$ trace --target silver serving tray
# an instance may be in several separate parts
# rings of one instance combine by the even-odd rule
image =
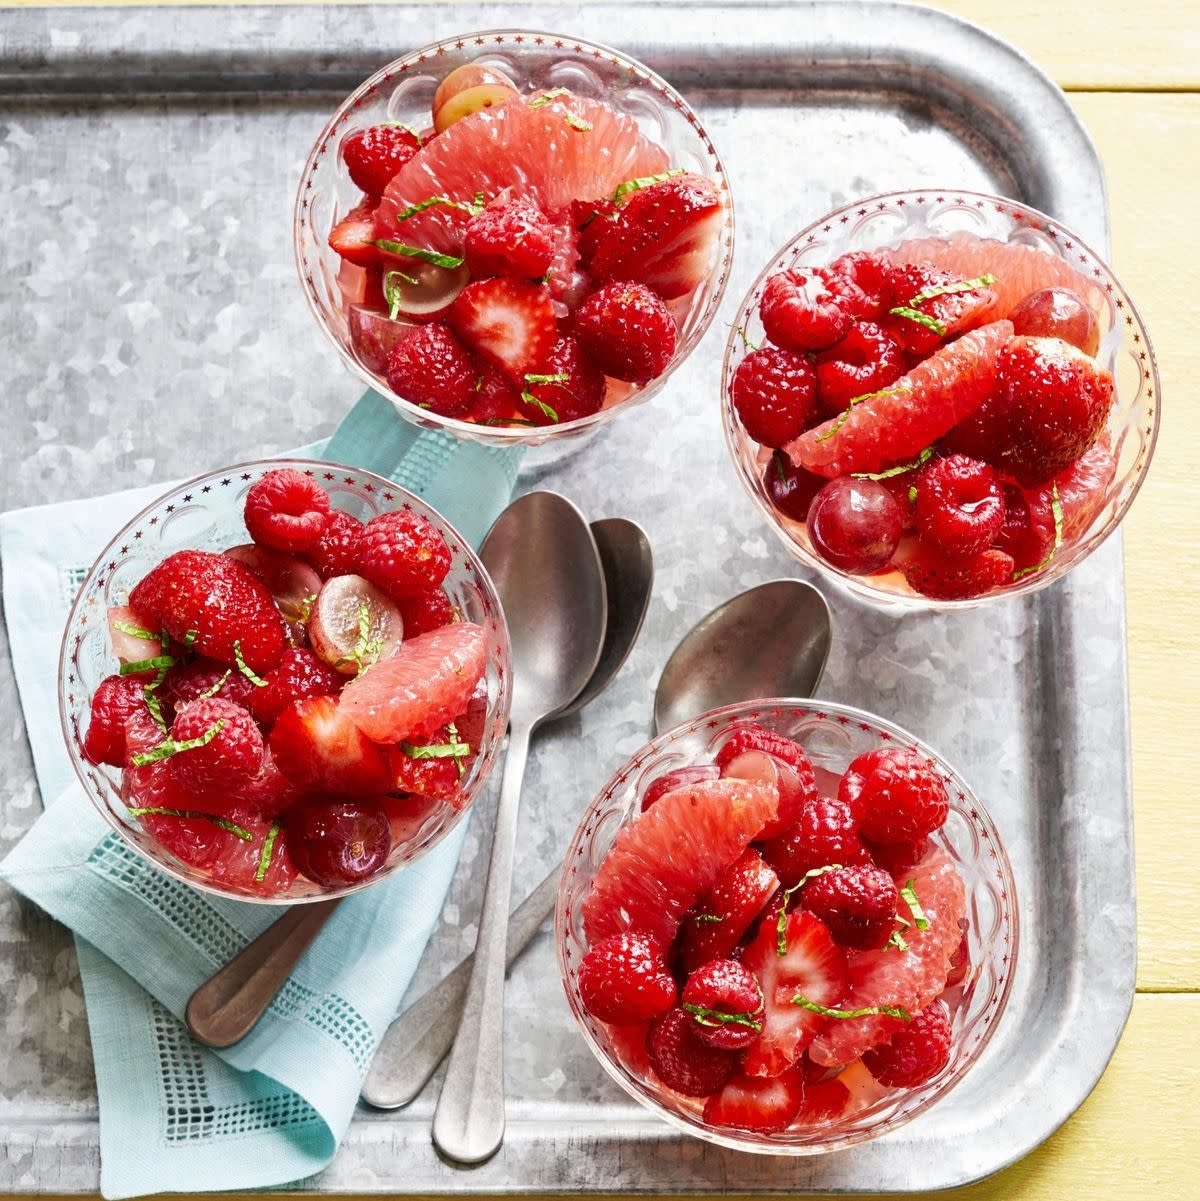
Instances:
[[[721,318],[727,320],[769,254],[810,219],[856,196],[914,185],[1005,192],[1061,218],[1097,248],[1108,244],[1104,182],[1094,149],[1064,97],[1027,59],[986,33],[938,12],[900,5],[817,0],[802,4],[506,5],[5,11],[0,17],[1,219],[0,269],[10,303],[0,336],[0,374],[8,407],[0,487],[4,508],[108,491],[294,445],[330,431],[360,391],[316,332],[294,278],[289,227],[292,192],[306,153],[335,102],[374,68],[419,43],[460,31],[517,26],[569,32],[622,47],[674,82],[695,106],[724,158],[737,202],[737,250]],[[983,1059],[949,1098],[893,1135],[829,1156],[787,1161],[733,1153],[683,1137],[642,1110],[611,1082],[572,1027],[546,932],[515,969],[508,995],[508,1141],[494,1161],[467,1172],[441,1162],[428,1141],[435,1087],[405,1112],[360,1112],[335,1162],[307,1187],[324,1192],[906,1191],[956,1187],[996,1171],[1045,1140],[1082,1102],[1107,1064],[1132,1003],[1135,923],[1122,557],[1115,537],[1066,581],[1033,597],[952,616],[887,616],[835,594],[837,637],[822,694],[890,716],[939,748],[970,777],[1001,828],[1018,881],[1023,942],[1010,1007]],[[649,530],[660,573],[641,643],[612,690],[583,714],[539,738],[527,782],[517,892],[522,896],[559,856],[586,800],[648,733],[652,687],[670,646],[695,618],[738,589],[783,574],[801,574],[740,491],[719,432],[717,394],[722,320],[654,403],[613,424],[575,455],[522,478],[567,492],[591,516],[628,514]],[[98,1182],[98,1127],[84,1010],[68,935],[7,891],[0,894],[0,1189],[93,1192]],[[454,890],[412,994],[438,978],[472,945],[487,829],[476,819]],[[5,739],[0,840],[14,842],[39,811],[27,745]],[[0,672],[0,720],[7,731],[21,728],[11,671]]]

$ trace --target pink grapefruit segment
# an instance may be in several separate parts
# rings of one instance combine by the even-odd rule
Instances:
[[[1066,543],[1087,531],[1105,504],[1110,486],[1116,474],[1117,464],[1104,438],[1093,445],[1073,464],[1058,475],[1052,483],[1039,490],[1049,497],[1056,487],[1063,514],[1063,539]]]
[[[851,407],[848,412],[805,432],[784,449],[798,466],[829,478],[855,473],[874,473],[914,457],[970,414],[993,392],[997,355],[1014,330],[1011,323],[1002,319],[970,332],[932,354],[894,384]]]
[[[742,780],[718,779],[678,788],[665,795],[636,821],[622,829],[596,873],[583,907],[585,935],[590,943],[626,930],[640,930],[653,936],[665,947],[670,946],[686,913],[698,899],[711,888],[773,816],[778,802],[776,790]]]

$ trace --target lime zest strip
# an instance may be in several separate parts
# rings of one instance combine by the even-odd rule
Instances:
[[[221,717],[203,734],[195,738],[180,742],[169,738],[149,751],[133,755],[130,761],[133,766],[145,766],[183,752],[205,746],[214,739],[225,725],[226,719]]]
[[[876,1015],[897,1018],[907,1022],[911,1020],[911,1016],[905,1008],[898,1006],[870,1006],[855,1010],[845,1010],[828,1007],[812,1001],[798,994],[792,998],[790,1003],[826,1017],[838,1019],[851,1019]]]
[[[923,290],[910,300],[909,305],[912,309],[918,309],[927,300],[943,295],[953,294],[979,290],[988,287],[997,282],[997,278],[989,273],[973,279],[933,286]]]
[[[1055,524],[1055,533],[1054,542],[1050,550],[1040,563],[1014,572],[1012,578],[1014,582],[1030,574],[1040,572],[1049,564],[1054,555],[1061,547],[1063,539],[1063,532],[1064,514],[1056,483],[1052,490],[1051,506]]]
[[[167,808],[155,806],[129,809],[130,815],[136,817],[151,815],[171,816],[186,819],[202,819],[207,820],[231,833],[241,840],[248,842],[253,841],[253,836],[250,831],[223,817],[199,811]]]
[[[642,189],[665,181],[673,177],[684,173],[684,168],[678,167],[661,173],[630,179],[619,184],[613,192],[611,198],[614,203],[630,192]]]
[[[861,403],[881,396],[912,392],[911,387],[904,385],[887,388],[855,397],[850,400],[846,408],[837,418],[834,425],[825,433],[816,435],[815,440],[819,442],[827,440],[839,432],[848,419],[854,407]]]
[[[281,829],[280,825],[276,820],[271,826],[266,835],[255,874],[255,882],[263,882],[271,864],[275,844]]]
[[[466,259],[386,239],[376,239],[375,245],[387,253],[404,257],[416,258],[446,269],[456,269],[464,263]]]

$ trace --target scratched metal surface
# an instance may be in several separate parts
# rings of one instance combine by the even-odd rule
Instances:
[[[659,398],[609,427],[576,454],[524,479],[565,491],[592,516],[627,514],[647,527],[658,563],[657,591],[642,640],[614,687],[587,711],[539,737],[526,785],[517,893],[523,895],[558,857],[588,797],[647,735],[656,675],[678,636],[710,606],[749,584],[798,571],[738,487],[719,432],[717,394],[723,326],[768,255],[812,217],[858,195],[916,185],[998,190],[1051,212],[1102,248],[1108,240],[1103,178],[1093,149],[1065,100],[1033,65],[983,32],[928,9],[817,0],[791,5],[649,5],[47,10],[0,12],[0,261],[6,310],[0,341],[5,420],[0,507],[101,493],[284,448],[330,432],[360,390],[315,330],[293,275],[290,229],[291,196],[307,150],[335,102],[372,69],[416,44],[457,31],[516,26],[571,32],[621,46],[678,85],[700,114],[727,164],[738,210],[733,278],[718,323]],[[332,1166],[308,1186],[320,1191],[898,1191],[956,1186],[994,1171],[1042,1141],[1081,1103],[1109,1059],[1131,1003],[1136,953],[1121,545],[1115,538],[1064,583],[1028,599],[952,616],[886,616],[834,595],[837,637],[822,695],[881,712],[934,744],[966,773],[996,819],[1012,858],[1021,900],[1022,952],[1010,1008],[983,1060],[948,1099],[894,1135],[828,1157],[781,1161],[727,1152],[674,1133],[616,1089],[572,1027],[545,932],[513,972],[507,1017],[509,1138],[495,1160],[466,1172],[440,1162],[428,1141],[435,1086],[406,1112],[361,1112]],[[0,909],[0,1189],[94,1191],[98,1178],[97,1117],[85,1015],[72,946],[65,932],[3,890]],[[3,639],[0,848],[17,839],[41,810]],[[472,946],[488,829],[481,813],[414,996]]]

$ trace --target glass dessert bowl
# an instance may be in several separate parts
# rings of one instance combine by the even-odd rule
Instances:
[[[841,1148],[894,1129],[943,1097],[980,1057],[1007,1002],[1017,952],[1018,922],[1012,871],[994,825],[963,779],[932,750],[889,722],[855,709],[811,701],[769,700],[718,709],[657,737],[619,769],[587,810],[568,850],[556,913],[556,943],[568,1002],[591,1049],[618,1083],[651,1110],[686,1132],[730,1148],[766,1154],[805,1155]]]
[[[538,444],[588,432],[655,394],[706,333],[723,295],[734,241],[732,207],[722,163],[694,112],[670,86],[641,64],[606,47],[553,34],[508,30],[466,35],[432,44],[386,65],[345,99],[318,138],[301,178],[295,210],[294,243],[301,283],[313,314],[350,369],[418,425],[497,445]]]
[[[468,811],[485,782],[507,725],[510,700],[509,645],[499,600],[483,566],[449,523],[415,496],[368,471],[319,461],[275,459],[232,466],[174,487],[131,520],[104,549],[82,584],[65,629],[59,665],[59,707],[68,752],[84,789],[105,819],[141,856],[196,887],[246,900],[282,904],[341,896],[383,879],[434,847]]]
[[[773,257],[743,301],[726,348],[723,372],[723,425],[738,477],[792,555],[864,599],[899,608],[959,608],[1042,589],[1087,557],[1120,523],[1147,472],[1159,425],[1159,377],[1148,335],[1133,303],[1104,261],[1063,225],[1013,200],[966,192],[890,193],[844,206],[804,229]]]

